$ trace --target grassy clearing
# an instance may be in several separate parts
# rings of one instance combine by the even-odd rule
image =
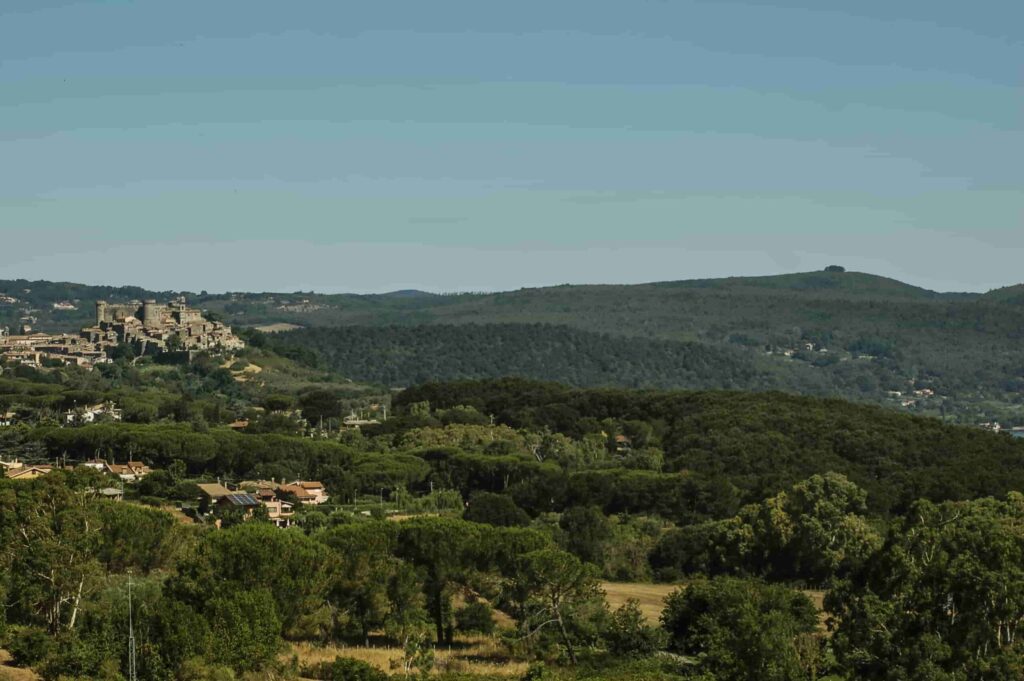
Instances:
[[[642,612],[651,623],[658,623],[664,606],[664,599],[673,591],[683,585],[679,584],[623,583],[614,582],[601,582],[609,605],[612,610],[624,605],[629,599],[636,599]],[[819,612],[823,625],[825,616],[823,608],[824,591],[814,590],[803,590],[804,594],[810,598]]]
[[[630,599],[636,599],[642,612],[649,621],[657,624],[664,606],[664,599],[680,585],[672,584],[632,583],[602,582],[601,586],[604,590],[609,607],[614,610],[622,606]]]
[[[349,393],[374,392],[369,386],[357,383],[332,373],[303,366],[292,360],[256,349],[249,349],[241,359],[249,363],[245,372],[239,374],[250,383],[271,392],[293,393],[311,389],[338,390]]]
[[[0,649],[0,681],[38,681],[40,677],[30,670],[6,666],[10,659],[10,655],[4,650]]]
[[[503,646],[493,637],[462,637],[452,647],[442,646],[436,648],[434,673],[454,672],[479,675],[488,678],[520,678],[528,668],[528,663],[511,660]],[[389,673],[392,661],[401,659],[402,652],[400,648],[381,646],[374,647],[358,646],[328,646],[320,647],[307,644],[295,644],[291,652],[299,657],[300,666],[332,661],[339,656],[361,660]]]
[[[280,322],[282,323],[275,323],[259,325],[252,327],[256,330],[265,333],[276,333],[305,328],[303,326],[296,324]]]

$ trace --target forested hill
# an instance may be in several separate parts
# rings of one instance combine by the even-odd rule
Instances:
[[[1012,286],[1006,287],[991,291],[984,295],[982,299],[987,302],[991,302],[1007,304],[1024,306],[1024,284]]]
[[[441,410],[464,406],[495,417],[496,422],[519,428],[554,431],[578,439],[595,432],[627,434],[634,448],[654,445],[664,451],[664,469],[726,479],[748,498],[762,498],[816,472],[841,471],[869,492],[869,502],[876,510],[903,509],[914,499],[966,499],[1024,489],[1024,440],[863,405],[836,400],[767,393],[574,389],[555,384],[513,379],[423,385],[403,391],[393,400],[397,413],[416,411],[415,405],[429,404],[430,409]]]
[[[287,355],[293,345],[316,354],[327,368],[363,382],[402,387],[424,382],[515,376],[546,379],[578,386],[610,386],[676,388],[716,388],[749,390],[788,389],[821,392],[828,390],[812,371],[803,371],[801,384],[788,373],[778,371],[769,363],[736,347],[717,347],[699,343],[623,337],[543,324],[473,324],[375,327],[353,326],[302,329],[266,339],[270,348]]]
[[[188,294],[193,303],[240,327],[282,322],[309,327],[383,327],[285,335],[280,342],[320,353],[323,363],[355,378],[400,387],[425,379],[518,375],[585,386],[609,384],[657,387],[772,388],[888,404],[892,407],[974,423],[995,420],[1014,425],[1024,424],[1024,287],[1015,286],[984,294],[938,293],[883,277],[854,272],[826,271],[775,276],[678,281],[626,286],[609,285],[563,286],[484,294],[438,295],[411,290],[379,295],[276,293]],[[35,327],[73,329],[91,317],[92,298],[166,297],[167,293],[84,287],[43,282],[0,282],[0,290],[37,309]],[[0,304],[0,323],[15,324],[24,306]],[[52,302],[65,298],[81,300],[78,311],[51,311]],[[548,360],[541,365],[526,360],[530,352],[539,352]],[[425,327],[437,325],[464,326],[463,330]],[[510,334],[497,343],[498,330]]]

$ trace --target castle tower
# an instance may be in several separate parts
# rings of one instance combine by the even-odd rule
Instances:
[[[145,300],[143,304],[143,323],[144,327],[150,329],[159,327],[162,321],[160,311],[160,307],[155,300]]]
[[[95,304],[96,310],[96,324],[99,325],[105,321],[106,321],[107,307],[107,301],[98,300]]]

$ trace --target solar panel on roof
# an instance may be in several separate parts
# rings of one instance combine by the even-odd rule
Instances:
[[[245,493],[232,493],[225,496],[224,498],[234,505],[245,506],[255,506],[260,504],[252,495]]]

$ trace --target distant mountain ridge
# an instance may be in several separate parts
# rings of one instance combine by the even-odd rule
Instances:
[[[987,302],[991,302],[1018,305],[1024,305],[1024,283],[992,290],[980,297]]]
[[[882,296],[927,299],[940,299],[945,298],[968,299],[979,297],[983,294],[954,292],[937,292],[908,284],[894,279],[858,272],[833,272],[821,271],[768,276],[742,277],[731,277],[719,279],[689,280],[656,283],[657,286],[690,288],[743,289],[763,289],[775,291],[785,290],[794,292],[868,296]]]
[[[442,376],[485,378],[506,373],[579,385],[780,389],[872,401],[919,413],[1024,425],[1024,285],[1011,286],[984,294],[937,292],[867,273],[828,271],[757,277],[668,281],[631,285],[566,285],[491,293],[436,294],[406,289],[384,294],[251,293],[187,294],[193,304],[238,327],[278,323],[299,324],[308,330],[283,333],[277,340],[317,351],[326,364],[353,377],[399,386]],[[0,324],[16,325],[25,305],[36,308],[37,328],[74,330],[91,317],[93,298],[168,297],[174,292],[153,292],[133,287],[94,287],[44,282],[0,282],[0,292],[26,299],[14,305],[0,303]],[[55,310],[50,305],[63,299],[81,299],[79,310]],[[748,378],[738,379],[727,363],[734,362]],[[629,368],[643,347],[649,358]],[[335,346],[348,342],[350,351]]]

